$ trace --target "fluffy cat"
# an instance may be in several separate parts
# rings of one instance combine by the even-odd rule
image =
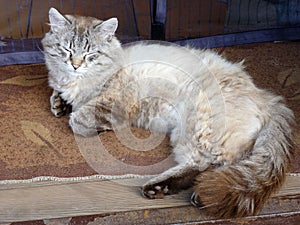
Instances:
[[[294,119],[293,112],[282,103],[282,97],[276,96],[255,86],[240,62],[234,65],[212,51],[180,47],[169,44],[137,43],[123,47],[114,35],[118,25],[117,18],[102,21],[95,18],[70,15],[62,15],[52,7],[49,12],[50,30],[42,40],[46,62],[49,72],[49,84],[54,90],[50,100],[52,113],[59,118],[65,113],[67,104],[72,106],[69,123],[74,132],[84,136],[97,135],[97,131],[111,130],[124,124],[128,124],[160,132],[168,132],[177,165],[171,168],[144,184],[142,188],[142,194],[150,199],[161,198],[165,195],[177,193],[181,190],[193,186],[194,192],[191,198],[192,204],[205,208],[208,213],[221,218],[238,217],[257,214],[272,193],[281,187],[292,156],[291,139],[291,125]]]

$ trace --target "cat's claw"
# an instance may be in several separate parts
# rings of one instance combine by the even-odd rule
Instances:
[[[193,206],[199,207],[203,207],[203,205],[199,202],[199,198],[197,194],[194,192],[193,193],[191,197],[190,201]]]

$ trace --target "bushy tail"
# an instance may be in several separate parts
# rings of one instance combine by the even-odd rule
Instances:
[[[261,131],[256,140],[252,152],[248,157],[236,163],[208,170],[200,174],[196,179],[194,187],[195,193],[192,198],[192,202],[200,203],[211,214],[220,218],[241,217],[257,214],[264,204],[273,193],[281,187],[285,179],[285,173],[289,167],[292,155],[291,140],[291,124],[294,123],[294,117],[292,111],[283,104],[280,97],[276,97],[271,100],[269,113],[270,117],[268,122]]]

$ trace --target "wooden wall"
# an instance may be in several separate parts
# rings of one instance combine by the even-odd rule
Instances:
[[[48,21],[48,11],[50,7],[55,7],[64,14],[77,14],[96,17],[102,19],[106,19],[112,17],[118,17],[119,21],[118,37],[123,40],[134,40],[138,38],[146,39],[150,39],[151,35],[151,19],[150,0],[50,0],[0,0],[0,36],[15,39],[37,37],[42,37],[44,33],[48,31],[50,27],[46,24]],[[223,33],[227,8],[227,4],[219,0],[167,0],[167,8],[165,34],[167,40],[175,40],[205,36]]]
[[[195,0],[191,1],[185,0],[167,0],[167,6],[166,29],[165,34],[167,40],[174,40],[199,37],[220,34],[224,32],[225,19],[226,19],[227,4],[218,0]]]
[[[118,33],[122,39],[131,39],[135,37],[150,38],[151,29],[150,8],[150,4],[148,0],[108,0],[88,0],[84,1],[80,0],[53,0],[49,1],[43,0],[11,0],[0,0],[0,35],[4,37],[16,39],[22,38],[41,37],[49,30],[48,21],[48,12],[51,7],[55,7],[64,14],[76,14],[96,17],[104,20],[113,17],[117,17],[119,20],[119,26]]]

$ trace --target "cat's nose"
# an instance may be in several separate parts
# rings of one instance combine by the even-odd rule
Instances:
[[[72,64],[73,67],[75,71],[76,70],[81,66],[77,64]]]
[[[72,65],[75,71],[76,70],[82,65],[83,60],[82,59],[74,58],[72,60]]]

